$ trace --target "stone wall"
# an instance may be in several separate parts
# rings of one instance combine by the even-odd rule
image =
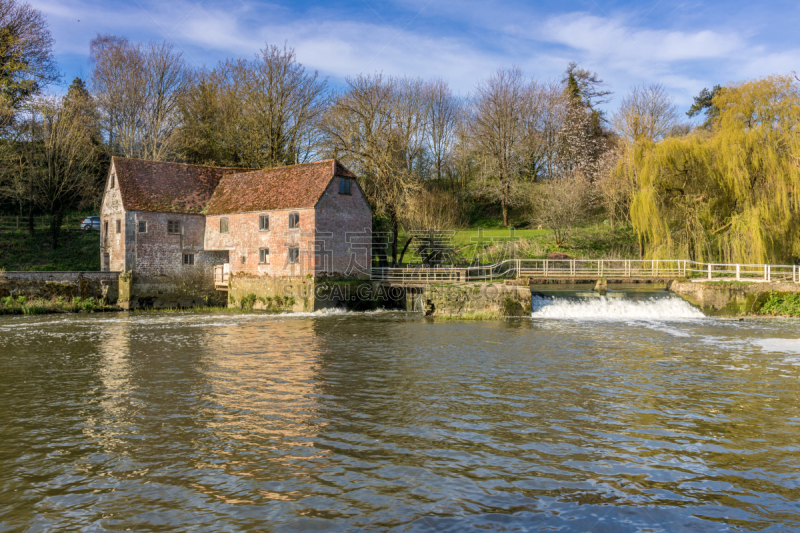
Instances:
[[[112,305],[118,302],[119,280],[120,272],[20,272],[8,271],[0,273],[0,297],[13,296],[24,296],[31,298],[51,299],[60,297],[69,298],[79,297],[86,298],[105,299],[107,303]]]
[[[311,312],[334,308],[358,311],[365,311],[377,309],[391,309],[414,310],[408,307],[406,290],[398,287],[392,288],[381,283],[361,280],[319,280],[312,277],[283,278],[270,276],[253,276],[240,274],[230,277],[229,306],[236,307],[244,306],[262,310],[305,312]]]
[[[479,318],[530,317],[532,312],[532,293],[529,287],[496,283],[478,283],[474,284],[453,284],[431,285],[426,286],[419,297],[423,303],[425,316],[457,318]]]
[[[705,282],[673,281],[668,286],[669,290],[683,298],[709,316],[725,316],[729,317],[755,315],[768,299],[770,292],[783,293],[800,293],[800,284],[784,282],[763,283],[727,281],[719,282]]]
[[[126,220],[120,192],[117,183],[115,171],[113,167],[107,180],[100,211],[101,221],[101,269],[118,272],[128,270],[126,263],[125,250],[125,232]],[[119,231],[117,231],[117,222],[119,222]]]

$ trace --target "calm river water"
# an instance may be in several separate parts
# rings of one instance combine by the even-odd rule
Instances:
[[[539,301],[533,318],[494,322],[435,321],[404,313],[301,315],[155,313],[0,318],[0,531],[361,531],[785,531],[800,527],[800,320],[726,321],[699,317],[690,306],[672,298],[628,300],[611,299]]]

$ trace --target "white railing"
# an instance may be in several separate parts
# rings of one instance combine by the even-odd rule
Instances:
[[[509,259],[493,265],[466,267],[424,267],[420,265],[410,265],[400,268],[372,268],[372,280],[400,283],[423,283],[489,281],[514,277],[553,279],[573,278],[578,279],[597,279],[601,278],[624,279],[666,279],[685,278],[697,281],[786,281],[800,283],[800,268],[796,265],[771,265],[704,263],[686,260],[537,259],[536,259]]]

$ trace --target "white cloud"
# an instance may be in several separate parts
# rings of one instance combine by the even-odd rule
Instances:
[[[135,4],[111,5],[100,0],[28,0],[48,17],[56,40],[56,51],[61,56],[87,57],[89,41],[98,33],[123,34],[134,40],[162,39],[168,33],[193,62],[212,66],[225,57],[253,57],[266,42],[293,46],[301,63],[336,80],[362,72],[444,78],[461,94],[470,91],[478,80],[500,67],[516,64],[538,79],[558,78],[570,59],[599,72],[619,95],[635,84],[662,82],[683,106],[704,86],[800,68],[798,50],[770,50],[751,34],[701,25],[695,17],[693,27],[655,28],[657,12],[643,21],[621,16],[599,16],[584,12],[555,14],[537,13],[537,8],[507,0],[489,7],[475,0],[464,3],[437,1],[425,7],[429,0],[396,0],[390,5],[400,11],[375,13],[366,5],[353,4],[351,12],[326,7],[307,8],[303,13],[278,4],[238,2],[192,1],[149,3],[138,0],[146,12]],[[667,26],[664,17],[656,23]],[[413,19],[424,6],[423,14]]]
[[[726,58],[746,47],[746,43],[735,33],[721,33],[709,30],[701,30],[693,32],[642,29],[626,26],[622,20],[598,17],[582,13],[552,17],[542,26],[540,39],[568,46],[585,52],[592,57],[600,58],[609,56],[616,60],[637,61],[662,61],[666,62],[685,61],[718,58]]]

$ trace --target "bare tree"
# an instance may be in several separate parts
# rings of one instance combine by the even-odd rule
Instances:
[[[330,106],[322,123],[327,153],[342,159],[349,168],[361,176],[364,189],[377,214],[388,216],[392,236],[391,251],[392,264],[396,264],[400,217],[409,197],[419,190],[419,177],[413,171],[413,165],[424,140],[424,108],[419,101],[417,83],[380,76],[360,76],[346,79],[347,88],[331,97]]]
[[[318,72],[309,72],[297,61],[295,52],[292,48],[267,45],[255,60],[230,60],[220,64],[212,72],[203,72],[198,75],[198,81],[189,92],[182,108],[183,126],[181,143],[188,158],[195,161],[254,168],[272,167],[308,161],[319,149],[320,135],[318,122],[324,110],[327,91],[327,80],[320,80]]]
[[[453,149],[462,110],[461,100],[455,96],[445,81],[438,79],[429,83],[426,88],[428,104],[428,121],[429,127],[428,146],[433,162],[435,175],[438,180],[442,180],[449,155]]]
[[[623,99],[618,110],[613,117],[613,124],[620,135],[627,140],[633,142],[645,139],[655,142],[671,135],[680,124],[680,117],[673,99],[661,84],[652,84],[648,85],[635,86]]]
[[[535,197],[531,199],[533,204],[538,205],[533,220],[541,223],[552,230],[556,245],[560,246],[569,240],[573,228],[585,218],[588,210],[588,192],[591,185],[586,175],[579,171],[571,174],[548,179],[541,188],[535,189]]]
[[[401,166],[398,170],[411,176],[420,174],[422,161],[426,154],[429,126],[429,113],[430,103],[425,84],[420,78],[390,78],[393,95],[390,112],[392,128],[392,136],[396,154]]]
[[[58,246],[60,229],[65,211],[92,195],[95,184],[94,176],[97,148],[92,138],[94,124],[88,119],[92,115],[85,109],[93,104],[88,101],[78,101],[65,98],[40,98],[26,107],[26,121],[19,127],[19,137],[16,143],[19,178],[30,191],[33,200],[40,209],[51,216],[50,232],[53,249]]]
[[[59,79],[59,73],[52,52],[53,41],[43,14],[26,3],[15,0],[0,0],[0,127],[6,127],[12,124],[18,110],[32,97],[38,94],[49,84]]]
[[[532,96],[534,84],[528,81],[519,66],[506,69],[500,69],[479,84],[470,100],[471,112],[470,130],[472,142],[483,167],[483,192],[500,203],[503,217],[503,224],[507,227],[509,210],[517,201],[520,176],[527,167],[529,142],[533,132],[531,126],[536,122],[531,118],[535,113]]]
[[[174,51],[173,46],[165,42],[151,42],[146,45],[130,43],[127,39],[110,36],[99,36],[91,43],[92,87],[97,101],[110,151],[129,157],[156,160],[166,160],[174,154],[176,134],[179,124],[179,105],[193,78],[180,53]]]
[[[595,183],[600,202],[612,227],[618,222],[628,222],[630,218],[630,205],[634,191],[633,181],[619,167],[619,163],[625,151],[617,147],[604,153],[598,164],[597,179]]]

